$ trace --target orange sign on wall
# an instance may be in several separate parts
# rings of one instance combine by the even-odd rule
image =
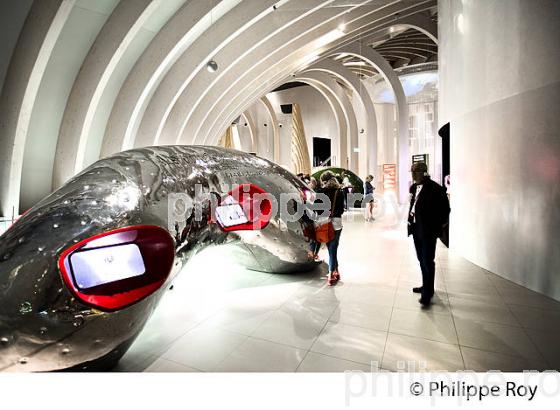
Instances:
[[[384,191],[396,191],[396,183],[397,185],[396,176],[396,164],[383,164],[383,185]]]

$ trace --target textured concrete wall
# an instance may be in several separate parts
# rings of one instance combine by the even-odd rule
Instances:
[[[0,41],[0,91],[2,88],[5,77],[13,51],[27,15],[31,7],[32,0],[10,1],[6,0],[0,2],[0,37],[3,41]]]
[[[552,0],[524,1],[491,0],[474,2],[440,0],[439,5],[440,63],[440,125],[451,122],[451,242],[453,250],[482,267],[513,281],[560,300],[560,255],[557,242],[560,235],[560,115],[560,50],[557,40],[560,36],[560,2]]]

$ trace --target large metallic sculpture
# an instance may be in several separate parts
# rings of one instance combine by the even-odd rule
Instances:
[[[271,272],[286,272],[311,268],[312,264],[307,257],[306,218],[289,218],[290,209],[305,202],[305,186],[293,175],[277,165],[252,155],[216,147],[168,146],[127,151],[96,162],[22,216],[0,239],[0,371],[94,370],[107,368],[117,362],[137,336],[164,293],[190,256],[205,246],[225,244],[236,247],[238,259],[252,269]],[[284,201],[287,213],[276,212]]]

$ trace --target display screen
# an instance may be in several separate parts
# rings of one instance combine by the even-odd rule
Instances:
[[[247,216],[245,214],[242,208],[239,204],[227,204],[216,207],[216,216],[219,222],[222,226],[227,227],[244,224],[248,222]]]
[[[70,256],[70,263],[75,281],[77,285],[80,289],[88,289],[96,286],[121,280],[133,277],[140,276],[145,273],[145,267],[143,258],[139,248],[136,244],[125,244],[123,245],[111,246],[93,249],[75,253]]]

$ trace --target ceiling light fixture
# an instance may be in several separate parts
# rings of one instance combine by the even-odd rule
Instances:
[[[207,68],[208,72],[213,73],[217,71],[218,69],[218,65],[216,61],[212,60],[210,60],[207,64]]]

